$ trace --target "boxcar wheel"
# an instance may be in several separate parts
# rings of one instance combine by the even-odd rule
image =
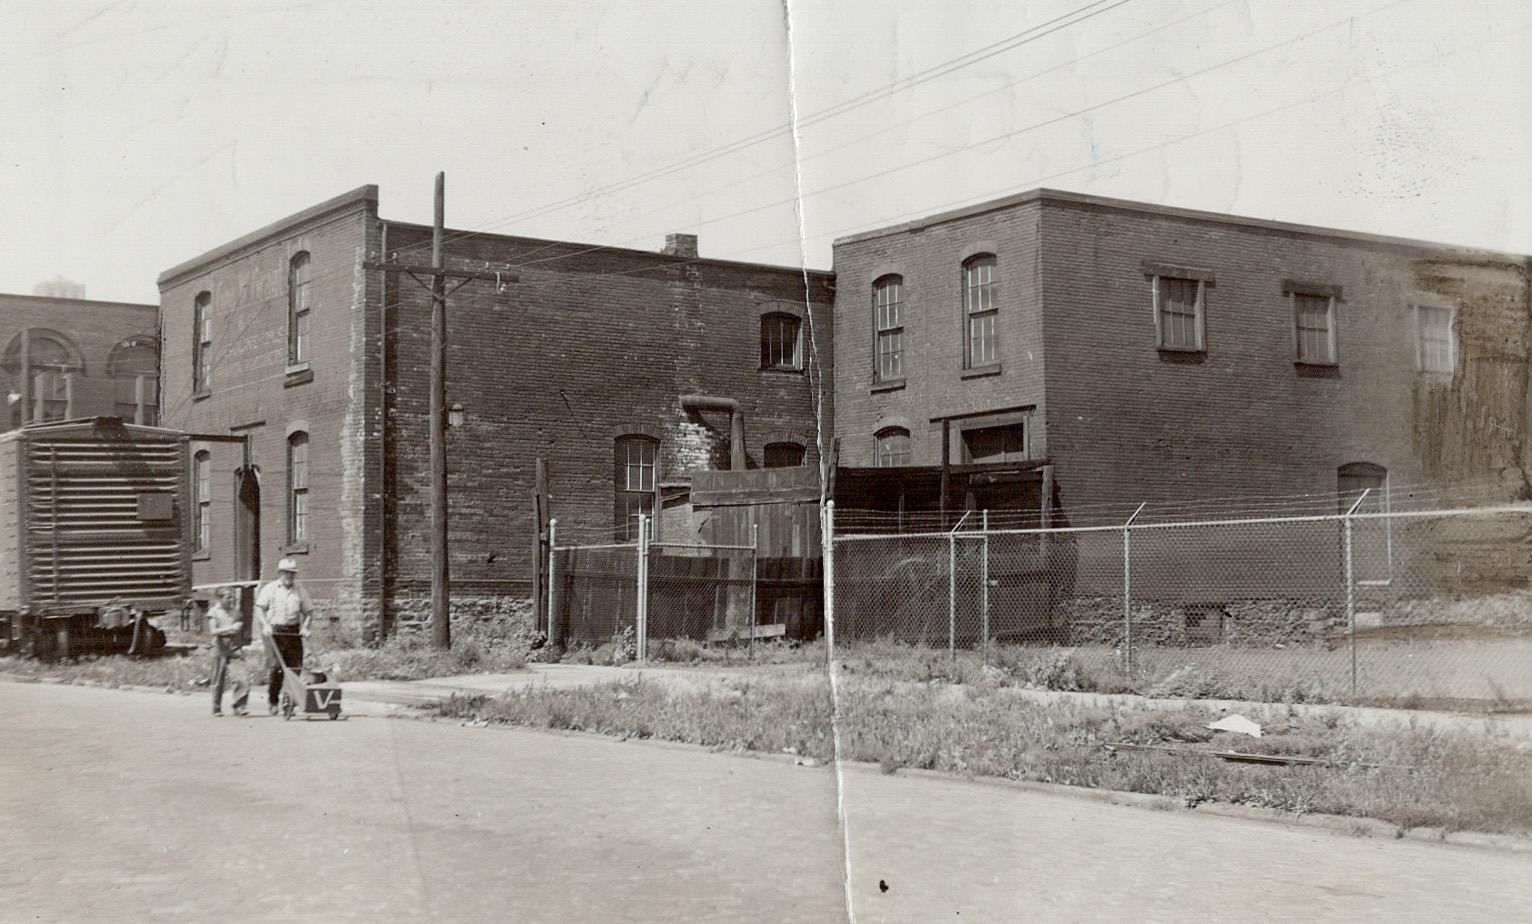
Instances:
[[[328,710],[328,718],[333,721],[339,719],[341,709],[337,706],[331,706]]]

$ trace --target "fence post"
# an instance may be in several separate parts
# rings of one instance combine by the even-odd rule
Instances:
[[[825,626],[824,630],[827,646],[827,663],[833,666],[834,660],[835,635],[834,631],[835,617],[834,607],[835,589],[834,564],[834,501],[826,501],[822,514],[823,603]]]
[[[635,657],[641,664],[645,659],[646,655],[648,603],[648,558],[649,554],[648,531],[648,517],[640,512],[638,516],[636,622]]]
[[[557,519],[549,519],[548,528],[548,591],[546,597],[548,610],[547,617],[547,645],[552,646],[557,645],[559,641],[555,636],[557,605],[556,541]]]
[[[1130,681],[1132,677],[1133,663],[1133,655],[1131,593],[1131,526],[1147,504],[1142,502],[1123,526],[1123,582],[1125,645],[1125,673]]]
[[[758,522],[752,521],[751,561],[751,572],[749,598],[750,624],[749,648],[753,650],[758,620],[757,613],[758,551]]]
[[[949,555],[948,559],[949,593],[949,658],[955,659],[955,621],[956,605],[955,584],[956,548],[956,532],[949,532]]]
[[[1356,501],[1347,512],[1343,520],[1345,583],[1345,604],[1348,629],[1351,669],[1351,689],[1353,700],[1358,694],[1358,666],[1356,638],[1352,516],[1361,505],[1371,489],[1364,489]]]
[[[981,580],[981,616],[982,650],[983,663],[988,666],[989,640],[989,554],[988,513],[987,509],[982,512],[982,537]]]

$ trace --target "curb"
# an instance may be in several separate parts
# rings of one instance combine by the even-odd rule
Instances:
[[[1171,796],[994,777],[971,776],[917,768],[899,768],[898,775],[944,783],[964,783],[1155,811],[1177,811],[1298,828],[1311,828],[1342,836],[1411,841],[1463,848],[1532,855],[1532,839],[1480,832],[1447,832],[1439,828],[1402,828],[1389,822],[1358,816],[1289,813],[1280,810],[1210,802],[1188,807],[1183,799]],[[703,745],[649,738],[622,738],[594,731],[543,728],[500,722],[471,725],[464,719],[453,724],[466,727],[587,739],[622,744],[798,765],[800,756],[760,751],[723,750]],[[886,775],[878,763],[844,760],[839,765],[842,770],[869,775]],[[447,724],[453,721],[427,714],[398,714],[383,717]],[[816,763],[808,769],[835,769],[835,762]]]
[[[1192,806],[1173,796],[993,777],[970,776],[920,768],[899,768],[896,774],[934,782],[971,784],[1155,811],[1182,811],[1217,817],[1320,830],[1338,835],[1372,837],[1382,840],[1404,840],[1462,848],[1532,855],[1532,839],[1481,832],[1449,832],[1439,828],[1404,828],[1377,819],[1323,814],[1298,814],[1272,809],[1221,803],[1202,803]],[[798,765],[805,759],[795,755],[760,751],[719,749],[710,746],[652,738],[621,737],[594,731],[541,728],[494,721],[475,726],[464,720],[443,719],[414,706],[404,706],[405,710],[374,716],[360,715],[351,717],[392,719],[543,735],[552,735],[669,750]],[[127,692],[187,696],[191,692],[148,686],[69,683],[61,679],[0,672],[0,678],[18,683],[48,683]],[[845,760],[839,762],[840,769],[867,775],[886,775],[879,763]],[[836,762],[801,764],[809,769],[834,769]]]

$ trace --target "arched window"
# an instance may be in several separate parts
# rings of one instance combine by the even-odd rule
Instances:
[[[194,460],[193,496],[194,518],[193,531],[195,539],[194,551],[199,553],[207,551],[210,547],[211,468],[211,457],[207,450],[196,452]]]
[[[901,276],[889,275],[881,278],[873,284],[873,305],[876,337],[875,374],[877,381],[889,381],[904,378],[903,351],[903,281]]]
[[[771,313],[761,316],[761,369],[766,370],[798,371],[802,369],[801,352],[801,323],[798,317],[784,313]]]
[[[45,329],[31,329],[13,338],[5,351],[4,364],[12,383],[8,396],[15,396],[9,402],[11,425],[18,426],[26,420],[48,421],[65,419],[72,415],[73,377],[84,370],[79,351],[65,334]],[[31,378],[32,406],[29,413],[22,414],[27,375]]]
[[[114,347],[108,359],[107,373],[114,381],[116,415],[129,422],[150,425],[157,423],[157,409],[158,351],[154,340],[147,336],[138,336],[125,341]]]
[[[970,259],[963,264],[963,281],[965,324],[965,339],[964,368],[975,368],[998,363],[997,336],[997,304],[996,257],[991,254],[983,254]]]
[[[879,431],[876,435],[876,466],[883,467],[908,465],[911,463],[912,453],[910,431],[901,427],[889,427]]]
[[[764,449],[764,468],[794,467],[802,465],[805,455],[805,446],[794,442],[781,441],[767,444]]]
[[[617,438],[614,444],[614,528],[619,541],[633,541],[638,538],[637,519],[640,514],[653,514],[654,508],[659,443],[651,437],[638,435],[625,435]]]
[[[293,365],[308,361],[310,350],[309,332],[312,291],[312,277],[310,255],[306,252],[299,252],[290,260],[288,287],[289,317],[289,345],[288,364]]]
[[[287,465],[288,479],[288,545],[308,542],[309,488],[309,438],[307,432],[299,431],[291,434],[288,439]]]
[[[196,296],[194,302],[193,384],[193,394],[205,394],[209,389],[211,381],[211,357],[213,341],[210,313],[211,307],[211,293],[205,290]]]

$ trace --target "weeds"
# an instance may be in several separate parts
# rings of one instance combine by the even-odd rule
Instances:
[[[943,684],[897,684],[853,675],[840,686],[840,732],[843,757],[877,764],[884,774],[911,768],[1168,795],[1190,805],[1215,802],[1380,819],[1402,826],[1532,834],[1532,754],[1468,734],[1433,731],[1373,731],[1332,722],[1330,717],[1276,719],[1267,723],[1267,735],[1259,740],[1205,729],[1216,713],[1191,707],[1174,711],[1058,705],[1045,708],[997,687],[966,686],[961,693]],[[500,698],[455,698],[438,707],[443,715],[543,728],[577,729],[621,737],[652,737],[720,748],[796,754],[827,762],[833,758],[831,705],[827,680],[818,671],[739,678],[709,688],[671,687],[638,678],[618,684],[582,689],[529,688]],[[1202,751],[1231,750],[1312,757],[1329,762],[1321,766],[1257,766],[1223,762]],[[1120,741],[1164,745],[1172,750],[1107,752],[1103,745]]]

